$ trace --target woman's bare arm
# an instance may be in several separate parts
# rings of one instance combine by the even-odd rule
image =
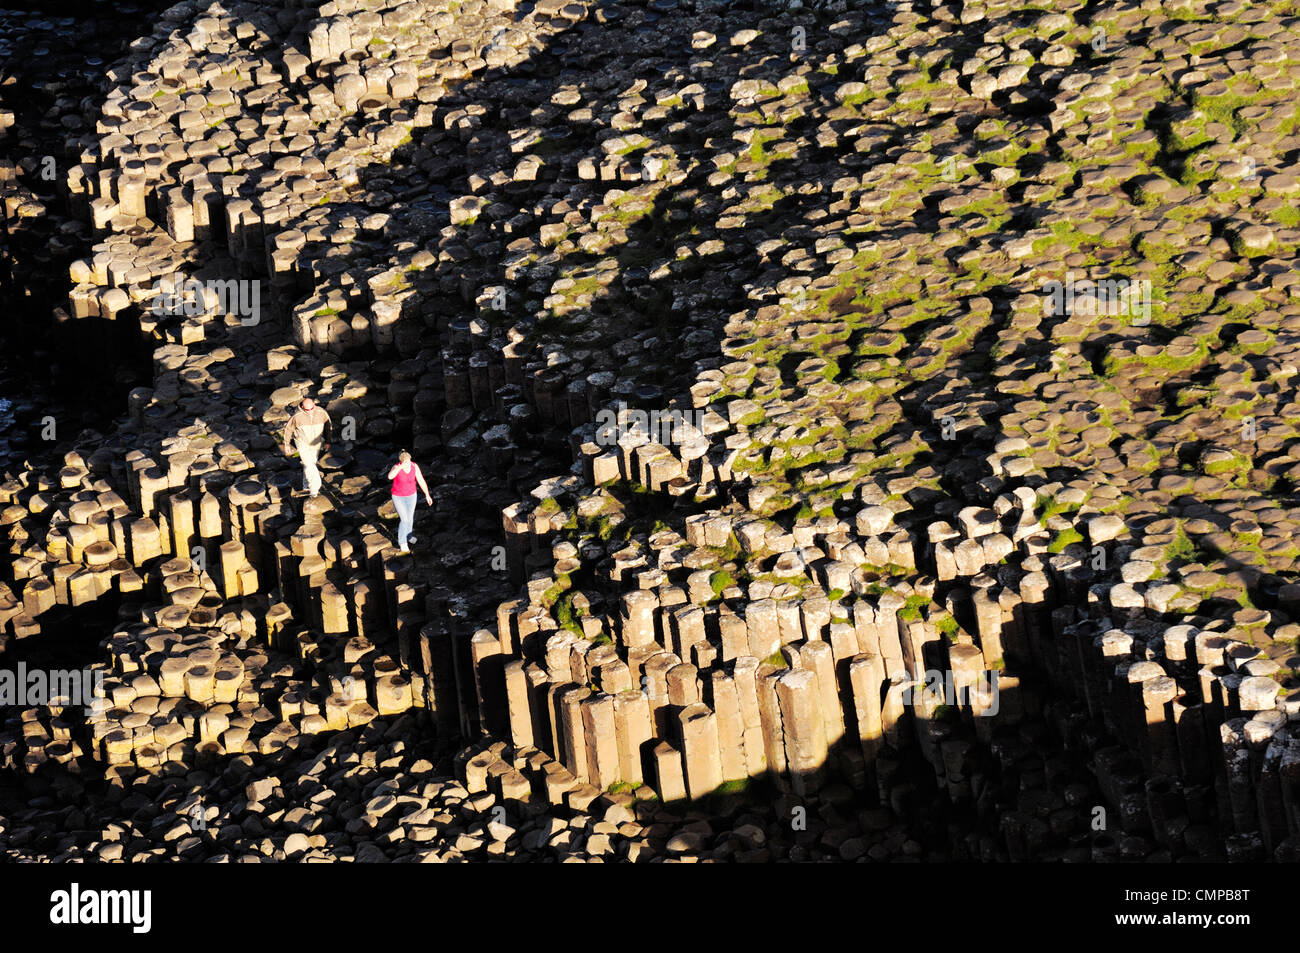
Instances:
[[[401,468],[402,464],[400,462],[393,466],[388,473],[388,479],[393,480],[399,472]]]
[[[418,465],[412,464],[414,468],[416,480],[418,485],[423,492],[427,503],[431,504],[431,499],[429,491],[421,470]]]

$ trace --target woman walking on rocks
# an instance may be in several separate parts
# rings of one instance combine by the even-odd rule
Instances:
[[[414,542],[416,538],[410,535],[417,503],[416,494],[417,486],[423,492],[427,505],[432,505],[431,497],[420,468],[413,463],[409,452],[401,451],[398,463],[390,469],[388,477],[392,482],[392,498],[399,517],[398,542],[399,549],[403,554],[409,553],[408,542]]]

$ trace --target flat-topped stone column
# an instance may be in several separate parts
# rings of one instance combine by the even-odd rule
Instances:
[[[718,718],[706,705],[697,702],[686,706],[679,714],[686,787],[690,798],[698,799],[716,790],[723,780],[719,748]]]
[[[785,745],[785,753],[792,789],[801,796],[818,791],[825,776],[828,753],[827,739],[815,673],[805,671],[789,671],[776,678],[775,692],[779,707]]]

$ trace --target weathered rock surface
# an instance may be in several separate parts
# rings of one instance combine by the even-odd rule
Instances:
[[[327,859],[844,860],[1289,857],[1295,840],[1291,762],[1296,623],[1297,337],[1294,107],[1300,28],[1286,4],[1228,2],[1039,12],[1009,3],[798,9],[721,4],[335,0],[316,6],[178,3],[117,67],[89,112],[68,99],[60,205],[94,245],[70,265],[69,320],[137,328],[154,375],[109,433],[82,432],[0,483],[0,525],[11,556],[0,608],[8,650],[39,644],[80,612],[116,616],[99,649],[108,700],[90,715],[57,704],[24,707],[0,731],[6,766],[39,793],[0,832],[6,857]],[[320,499],[306,500],[275,440],[295,402],[312,394],[338,427]],[[425,467],[435,504],[418,512],[416,553],[397,552],[384,470],[400,446]],[[1126,836],[1096,837],[1087,820],[1104,803]],[[206,289],[178,310],[170,294],[191,279]],[[31,200],[16,188],[5,206],[18,219]]]

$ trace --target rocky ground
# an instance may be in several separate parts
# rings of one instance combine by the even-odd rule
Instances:
[[[11,553],[0,605],[6,659],[95,665],[109,674],[102,711],[44,705],[5,710],[2,855],[10,859],[609,860],[1290,859],[1296,828],[1297,541],[1297,119],[1300,11],[1288,3],[827,4],[288,0],[150,9],[120,60],[45,82],[40,115],[7,84],[6,197],[17,284],[54,308],[66,346],[131,390],[119,417],[92,428],[39,395],[18,416],[29,448],[0,484],[0,525]],[[308,501],[275,439],[295,404],[310,393],[338,426],[322,497]],[[435,505],[418,510],[415,553],[399,554],[384,471],[402,446],[425,468]],[[159,315],[160,282],[258,281],[258,314],[209,296],[197,314]],[[911,690],[930,669],[997,691],[955,700]],[[36,56],[42,20],[4,13],[5,40]],[[1120,301],[1100,281],[1140,290]]]

